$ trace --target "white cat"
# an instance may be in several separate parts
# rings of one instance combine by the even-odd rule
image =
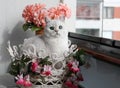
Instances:
[[[41,36],[37,36],[29,38],[24,40],[23,47],[23,52],[27,54],[31,54],[36,56],[36,52],[37,53],[39,57],[44,57],[49,55],[50,57],[52,54],[56,54],[56,55],[61,57],[62,56],[63,56],[65,51],[68,51],[68,34],[67,30],[64,25],[65,24],[63,20],[57,19],[59,20],[52,20],[48,18],[46,18],[46,23],[47,23],[45,28],[44,30],[44,34]]]

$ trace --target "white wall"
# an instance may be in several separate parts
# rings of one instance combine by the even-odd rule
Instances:
[[[109,6],[114,7],[119,7],[120,5],[120,0],[104,0],[104,6],[108,6],[111,7]]]
[[[65,2],[71,9],[71,14],[72,12],[71,17],[71,18],[66,20],[66,25],[67,29],[71,32],[75,32],[75,28],[76,16],[76,1],[78,0],[64,0],[64,4]]]
[[[100,29],[101,27],[101,22],[98,20],[77,20],[76,23],[76,28],[79,28],[77,29],[81,28],[85,29],[83,28],[88,29],[92,29],[90,28],[96,29]]]
[[[120,31],[120,19],[104,19],[103,22],[103,30],[106,31]]]

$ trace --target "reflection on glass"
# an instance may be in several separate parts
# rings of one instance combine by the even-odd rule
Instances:
[[[99,29],[76,29],[76,32],[82,34],[91,36],[95,36],[99,37]]]
[[[99,4],[94,2],[95,3],[82,2],[78,2],[77,5],[77,13],[76,13],[77,15],[77,19],[99,19],[100,11],[99,12],[100,8],[99,10]]]
[[[101,23],[102,25],[101,16],[101,1],[93,1],[81,0],[77,0],[77,7],[76,11],[77,9],[76,14],[77,16],[76,17],[77,21],[76,19],[76,32],[81,34],[93,36],[98,36],[96,37],[100,36],[100,31],[102,28]]]

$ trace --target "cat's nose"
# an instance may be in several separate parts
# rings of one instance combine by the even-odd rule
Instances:
[[[58,30],[53,30],[56,32],[58,32]]]

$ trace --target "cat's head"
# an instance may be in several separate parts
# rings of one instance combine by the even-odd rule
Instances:
[[[47,37],[52,38],[65,37],[66,37],[68,33],[64,25],[65,25],[64,20],[62,19],[54,19],[46,18],[46,26],[44,30],[44,35]]]

